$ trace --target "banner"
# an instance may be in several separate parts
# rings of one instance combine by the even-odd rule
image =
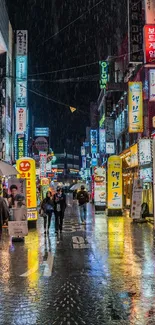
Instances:
[[[149,64],[154,64],[155,62],[155,46],[154,48],[155,40],[155,25],[145,25],[144,28],[144,63]]]
[[[27,206],[28,220],[37,220],[37,205],[36,186],[36,171],[35,162],[32,158],[26,157],[27,158],[22,158],[17,160],[16,165],[17,169],[20,174],[20,175],[17,177],[26,179],[26,200]]]
[[[134,219],[140,219],[141,217],[141,210],[142,200],[143,184],[142,180],[137,179],[135,180],[134,181],[133,187],[132,200],[131,213],[131,217]]]
[[[153,0],[145,0],[145,20],[146,24],[155,24],[155,1]]]
[[[139,133],[143,132],[143,106],[142,87],[142,82],[129,82],[128,85],[128,105],[129,123],[129,133]]]
[[[143,61],[143,33],[142,14],[142,1],[132,0],[128,0],[128,29],[129,33],[128,38],[128,44],[129,62],[132,63],[142,63]]]
[[[96,205],[99,204],[106,205],[106,169],[103,167],[96,167],[94,170],[94,194],[95,192],[94,200]]]
[[[108,160],[108,209],[122,209],[122,160],[120,157],[116,156],[110,156]]]

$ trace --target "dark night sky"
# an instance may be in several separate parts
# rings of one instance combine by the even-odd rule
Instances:
[[[88,13],[88,9],[97,4],[99,0],[19,0],[7,0],[10,20],[14,29],[28,29],[29,35],[29,65],[28,69],[29,79],[28,90],[30,112],[34,113],[35,121],[35,126],[49,126],[51,130],[51,142],[52,146],[56,152],[64,149],[67,138],[70,153],[75,149],[78,153],[82,138],[85,134],[85,128],[89,123],[89,103],[96,100],[99,93],[98,80],[98,64],[90,65],[80,68],[54,73],[46,73],[50,72],[88,64],[106,58],[108,51],[108,47],[115,38],[115,29],[112,18],[115,14],[116,21],[122,19],[116,16],[116,6],[113,0],[106,0],[99,4]],[[77,110],[73,115],[70,111],[69,108],[53,102],[32,93],[31,89],[55,100],[77,108]],[[67,25],[85,12],[87,12],[78,20],[62,31],[58,32]],[[59,33],[54,37],[50,38],[54,33]],[[78,81],[74,81],[79,77],[83,79]],[[112,41],[110,35],[114,35]],[[73,80],[69,82],[70,77]],[[121,0],[124,4],[125,0]],[[83,81],[84,77],[87,80]]]

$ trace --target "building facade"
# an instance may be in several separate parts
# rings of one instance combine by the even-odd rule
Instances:
[[[9,19],[4,0],[0,1],[0,158],[10,162],[14,161],[14,99],[13,97],[14,93],[13,88],[14,90],[14,70],[13,66],[14,62],[14,37],[12,28]]]

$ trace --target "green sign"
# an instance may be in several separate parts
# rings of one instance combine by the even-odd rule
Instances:
[[[99,83],[100,85],[100,89],[106,89],[107,84],[108,80],[108,63],[105,61],[99,61],[100,77]]]
[[[100,120],[99,122],[99,126],[101,129],[105,120],[105,113]]]

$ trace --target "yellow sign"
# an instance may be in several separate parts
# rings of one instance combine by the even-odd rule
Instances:
[[[143,132],[143,105],[142,86],[142,82],[129,82],[128,85],[128,100],[129,128],[129,133],[139,133]]]
[[[28,212],[28,220],[37,220],[37,207],[36,188],[36,172],[35,161],[31,158],[23,157],[25,158],[18,159],[16,163],[17,169],[20,174],[18,177],[27,179],[26,180],[26,200]]]
[[[122,209],[122,159],[118,156],[110,156],[108,160],[108,209]]]

